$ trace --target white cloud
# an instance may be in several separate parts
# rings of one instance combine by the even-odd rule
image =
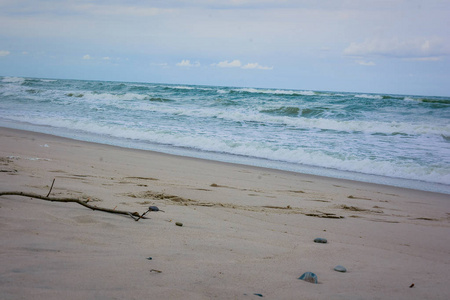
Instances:
[[[249,63],[245,65],[241,68],[246,69],[254,69],[267,70],[271,70],[274,68],[272,67],[262,66],[257,63]]]
[[[10,54],[10,52],[5,50],[0,50],[0,56],[6,56]]]
[[[360,65],[367,66],[373,66],[377,65],[372,61],[369,61],[357,60],[356,63]]]
[[[93,57],[92,57],[88,54],[87,54],[83,56],[82,59],[87,60],[93,59]]]
[[[425,58],[446,55],[450,55],[450,47],[446,46],[443,40],[438,38],[417,38],[401,40],[397,38],[393,38],[389,39],[367,39],[361,43],[352,42],[344,51],[344,55],[355,56],[368,56],[373,55],[403,58]]]
[[[176,66],[183,67],[199,67],[200,65],[200,63],[198,61],[193,63],[190,62],[190,60],[182,60],[181,62],[176,64]]]
[[[236,67],[241,67],[242,64],[241,64],[240,60],[234,60],[230,62],[226,61],[219,62],[217,65],[219,67],[225,68]]]
[[[223,61],[216,64],[212,64],[212,66],[215,66],[223,68],[234,68],[251,69],[270,70],[274,68],[272,67],[262,66],[258,63],[248,63],[244,65],[242,64],[240,60],[234,60],[230,62],[226,60],[227,61]]]
[[[106,60],[111,60],[111,58],[109,57],[104,57],[101,59]]]

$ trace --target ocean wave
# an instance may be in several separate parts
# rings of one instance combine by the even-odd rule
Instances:
[[[230,154],[297,164],[376,175],[416,180],[444,184],[450,184],[450,174],[448,166],[444,164],[437,166],[425,166],[411,162],[398,162],[378,159],[360,158],[350,155],[340,155],[336,153],[328,153],[320,151],[313,151],[299,148],[291,149],[277,147],[263,142],[253,141],[244,141],[212,136],[194,135],[187,135],[182,132],[168,132],[163,130],[135,128],[127,126],[119,120],[113,124],[103,124],[86,119],[69,120],[58,118],[42,118],[35,116],[27,119],[33,124],[65,128],[93,134],[148,143],[162,144],[182,148],[188,148],[196,150]]]
[[[450,105],[450,99],[446,99],[432,98],[417,98],[419,99],[414,99],[412,100],[418,101],[424,103],[437,104],[441,104]]]
[[[181,105],[164,105],[167,103],[176,101],[168,97],[156,96],[148,93],[118,92],[98,92],[86,90],[74,90],[70,91],[58,90],[47,90],[25,88],[14,84],[7,87],[2,91],[3,95],[9,97],[23,92],[16,90],[21,88],[26,93],[16,99],[22,104],[22,99],[28,100],[30,96],[37,103],[48,102],[62,104],[94,104],[99,105],[104,104],[121,111],[149,111],[175,117],[182,116],[193,118],[216,119],[241,123],[258,123],[264,125],[286,126],[292,129],[314,129],[339,132],[358,132],[367,134],[402,135],[431,135],[450,136],[450,124],[429,123],[420,119],[408,121],[389,121],[358,119],[348,120],[335,118],[330,110],[324,107],[299,107],[292,105],[281,105],[277,107],[257,107],[253,104],[249,107],[242,101],[242,97],[235,99],[226,97],[209,102],[201,108],[198,103],[187,104],[188,100]],[[14,82],[23,82],[23,79],[7,79]],[[210,89],[216,91],[215,87]]]
[[[383,99],[383,96],[382,95],[378,95],[364,94],[358,94],[354,95],[355,98],[359,98],[372,99]]]
[[[300,108],[296,107],[286,107],[285,106],[281,107],[272,109],[266,109],[259,111],[262,113],[270,114],[274,115],[289,116],[298,116],[299,112],[300,112]]]
[[[152,92],[155,88],[155,86],[149,85],[140,85],[134,84],[129,86],[128,91],[132,92],[145,93]]]
[[[231,92],[243,93],[256,94],[265,94],[282,95],[303,96],[312,96],[316,95],[316,92],[312,91],[307,91],[287,90],[283,90],[277,89],[279,90],[271,89],[267,89],[247,88],[241,88],[237,89],[232,89]]]
[[[31,94],[39,94],[43,91],[40,90],[34,89],[28,89],[27,88],[26,93]]]
[[[239,101],[234,100],[226,98],[219,98],[214,100],[214,105],[223,106],[227,107],[230,106],[238,106],[240,105]]]
[[[431,134],[435,135],[450,134],[450,125],[436,126],[432,126],[428,124],[418,123],[414,124],[410,123],[393,121],[389,122],[375,121],[351,120],[337,120],[321,118],[314,119],[304,118],[297,120],[290,120],[286,121],[287,124],[294,125],[298,127],[315,128],[326,130],[349,132],[359,132],[369,134],[378,134],[380,133],[390,135],[402,134],[409,135],[416,135]]]
[[[80,93],[66,93],[68,94],[64,94],[69,97],[74,97],[79,98],[84,97],[84,94]]]
[[[238,108],[228,110],[205,108],[187,109],[168,107],[137,107],[140,109],[148,109],[152,111],[186,116],[190,117],[215,118],[237,122],[254,122],[264,124],[274,124],[288,126],[292,128],[307,129],[316,129],[346,132],[359,132],[369,134],[379,134],[394,135],[398,134],[413,135],[422,135],[426,134],[441,135],[450,135],[450,124],[434,125],[426,123],[417,122],[383,121],[357,120],[344,120],[325,118],[316,118],[316,116],[327,110],[321,108],[315,109],[303,109],[301,117],[297,117],[298,112],[296,107],[289,107],[275,108],[269,114],[256,111],[243,110]]]
[[[83,98],[90,101],[107,100],[111,101],[118,100],[124,101],[125,100],[149,100],[152,98],[147,95],[148,94],[130,93],[108,93],[90,92],[91,91],[83,93],[71,92],[66,94],[66,96],[71,97]]]
[[[151,102],[171,102],[176,101],[171,99],[166,98],[156,97],[147,97],[143,99],[145,100],[149,100]]]
[[[391,100],[389,99],[397,100],[401,100],[406,98],[401,96],[388,95],[384,95],[383,94],[382,99]]]
[[[122,91],[128,89],[128,85],[124,83],[113,83],[109,85],[108,89],[112,91]]]
[[[167,91],[173,91],[177,92],[181,91],[190,92],[199,92],[197,93],[205,92],[209,93],[214,92],[219,93],[218,91],[221,89],[210,87],[212,88],[199,86],[177,85],[163,85],[158,87],[162,89],[162,90]]]
[[[324,92],[275,89],[157,84],[64,80],[29,79],[18,77],[0,77],[0,122],[27,122],[26,128],[48,128],[52,132],[72,132],[70,136],[83,136],[91,134],[95,140],[114,141],[123,138],[123,143],[162,144],[181,149],[192,149],[238,155],[283,162],[287,164],[303,164],[349,171],[439,182],[448,181],[450,128],[448,117],[450,100],[445,97],[402,95]]]
[[[313,118],[322,115],[330,109],[326,108],[319,107],[317,108],[305,108],[301,110],[301,116],[307,118]]]
[[[165,90],[183,90],[196,91],[215,92],[219,94],[239,93],[258,94],[264,94],[283,95],[304,96],[313,96],[318,94],[317,92],[311,91],[292,90],[272,89],[245,88],[234,88],[212,87],[195,86],[183,85],[161,85],[160,87]]]
[[[446,125],[431,125],[427,123],[415,123],[392,121],[341,120],[324,118],[291,117],[299,113],[295,107],[291,108],[280,108],[272,110],[271,114],[261,113],[258,111],[251,111],[239,109],[226,110],[207,108],[184,109],[179,107],[176,108],[167,106],[161,107],[138,105],[128,109],[147,110],[172,115],[200,118],[215,118],[242,123],[251,122],[269,125],[274,124],[282,125],[300,129],[315,129],[344,132],[359,132],[367,134],[375,134],[396,135],[400,134],[411,135],[424,135],[428,134],[437,135],[450,135],[450,124]],[[305,114],[312,114],[315,112],[306,110]],[[289,116],[282,115],[283,111],[289,113]]]
[[[9,83],[20,83],[20,84],[24,82],[25,82],[26,79],[21,77],[4,77],[2,80],[2,82]]]
[[[196,87],[186,86],[172,86],[169,88],[173,89],[177,89],[188,90],[192,90],[196,89]]]

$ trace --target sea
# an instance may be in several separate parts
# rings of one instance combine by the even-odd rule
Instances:
[[[450,97],[320,91],[297,89],[280,89],[129,82],[9,77],[0,77],[0,126],[44,133],[80,140],[178,155],[310,174],[404,187],[450,194]]]

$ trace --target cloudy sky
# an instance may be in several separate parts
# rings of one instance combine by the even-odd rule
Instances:
[[[450,96],[450,0],[206,0],[102,0],[96,1],[78,0],[0,0],[0,75],[39,77],[128,81],[299,89],[306,90],[368,92]]]

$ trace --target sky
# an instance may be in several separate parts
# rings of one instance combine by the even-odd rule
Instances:
[[[252,0],[152,0],[148,1],[130,0],[68,1],[60,0],[0,0],[0,76],[13,76],[185,84],[277,88],[322,91],[338,91],[441,96],[450,96],[450,0]]]

